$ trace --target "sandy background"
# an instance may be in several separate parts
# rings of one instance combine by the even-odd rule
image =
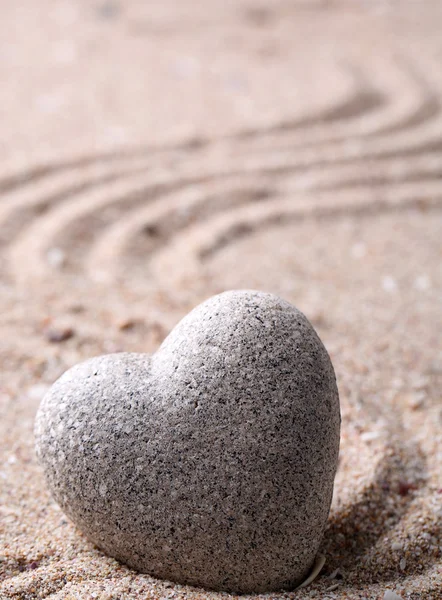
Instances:
[[[101,599],[176,598],[217,600],[228,596],[188,588],[138,575],[98,552],[74,528],[50,499],[34,456],[32,430],[35,411],[46,389],[66,368],[89,356],[111,351],[153,351],[181,316],[202,299],[230,287],[255,288],[276,292],[299,307],[310,318],[330,352],[338,376],[343,418],[341,459],[330,520],[322,550],[328,558],[321,577],[305,591],[268,595],[272,598],[382,598],[388,589],[405,598],[435,600],[442,595],[441,527],[442,515],[441,297],[442,101],[442,3],[435,1],[197,1],[187,2],[23,0],[1,4],[0,32],[0,599]]]

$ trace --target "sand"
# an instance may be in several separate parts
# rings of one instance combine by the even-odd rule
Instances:
[[[404,598],[437,600],[442,594],[441,522],[442,518],[441,296],[442,100],[442,6],[440,2],[335,1],[235,2],[108,2],[28,1],[2,5],[0,34],[0,599],[219,599],[226,595],[179,586],[135,573],[99,552],[71,525],[48,495],[33,449],[33,418],[44,392],[65,369],[90,356],[112,351],[154,351],[176,322],[197,303],[221,290],[239,287],[276,292],[300,308],[315,325],[332,358],[337,375],[343,414],[341,454],[331,514],[321,551],[327,558],[321,575],[304,591],[268,595],[272,598],[382,599],[388,589]]]

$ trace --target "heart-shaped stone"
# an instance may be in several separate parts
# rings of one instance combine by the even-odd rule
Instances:
[[[239,592],[258,592],[295,587],[307,576],[317,553],[329,511],[338,457],[340,421],[339,400],[333,368],[326,350],[306,317],[290,304],[273,295],[250,291],[232,291],[215,296],[196,308],[177,325],[154,355],[123,353],[94,358],[70,369],[56,382],[42,402],[36,420],[37,451],[53,495],[67,515],[99,548],[135,569],[181,583]]]

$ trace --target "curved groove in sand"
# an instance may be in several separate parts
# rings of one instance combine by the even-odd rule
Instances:
[[[379,135],[399,133],[409,129],[414,129],[440,116],[440,102],[438,94],[433,90],[420,71],[412,62],[396,59],[385,74],[383,69],[384,81],[377,88],[370,84],[365,83],[364,79],[376,79],[375,74],[364,73],[359,75],[360,85],[359,95],[355,93],[353,102],[349,104],[349,108],[359,103],[364,110],[357,111],[353,110],[352,117],[347,119],[330,119],[330,115],[324,114],[315,121],[308,123],[309,127],[293,127],[292,122],[284,122],[254,137],[254,151],[262,152],[277,148],[314,146],[318,144],[349,141],[353,139],[375,137]],[[247,152],[247,148],[241,148],[242,137],[238,139],[239,151]],[[247,141],[253,136],[243,136]],[[405,86],[407,94],[401,93]],[[339,113],[334,111],[335,116]]]
[[[406,148],[394,153],[397,157],[390,162],[384,161],[390,153],[384,153],[384,160],[379,166],[369,165],[368,160],[379,161],[380,156],[363,152],[360,158],[352,149],[345,158],[334,149],[323,154],[322,160],[315,154],[306,153],[293,159],[293,155],[273,155],[258,161],[254,159],[224,170],[213,170],[210,165],[201,164],[199,177],[193,177],[193,169],[182,169],[180,174],[166,170],[150,171],[104,184],[84,194],[73,195],[36,219],[11,246],[8,253],[13,275],[17,274],[19,279],[26,281],[36,276],[43,277],[51,274],[51,270],[44,258],[45,252],[59,239],[64,237],[66,232],[73,229],[76,222],[84,224],[84,231],[91,230],[87,221],[97,214],[95,225],[92,229],[93,235],[97,234],[97,219],[102,222],[101,229],[105,226],[104,210],[113,206],[117,212],[111,215],[111,219],[119,218],[134,204],[138,206],[171,192],[184,190],[189,186],[210,184],[217,181],[262,176],[277,175],[281,178],[290,176],[297,189],[315,189],[315,182],[319,179],[318,189],[357,187],[363,182],[367,185],[398,179],[407,180],[414,175],[425,184],[426,179],[439,175],[441,162],[439,154],[417,155],[415,163],[410,166],[401,162],[402,156],[409,157]],[[302,171],[301,159],[306,173],[296,181],[296,171]]]
[[[160,196],[175,190],[179,193],[191,186],[260,174],[291,177],[294,191],[309,190],[343,189],[365,183],[372,186],[403,179],[424,181],[437,176],[442,169],[439,151],[442,146],[442,119],[437,98],[416,67],[407,62],[404,68],[397,68],[398,61],[393,61],[388,71],[391,81],[383,86],[383,97],[367,83],[371,78],[351,70],[346,97],[329,110],[291,123],[282,123],[261,131],[244,132],[208,143],[190,143],[154,150],[150,153],[144,150],[84,157],[55,165],[36,167],[28,172],[7,177],[0,181],[0,190],[13,189],[0,204],[0,241],[11,245],[9,253],[13,273],[20,272],[25,280],[29,273],[43,275],[46,270],[43,255],[49,246],[68,232],[78,232],[79,222],[84,224],[81,240],[88,243],[108,225],[92,217],[111,206],[115,206],[115,218],[124,219],[126,213],[142,204],[142,196]],[[413,166],[401,167],[401,158],[417,155]],[[162,164],[173,163],[178,151],[179,168],[160,169]],[[405,85],[411,93],[402,96],[394,92]],[[212,167],[219,157],[224,161],[222,169]],[[25,255],[29,257],[30,267],[23,268]],[[104,249],[107,238],[103,240],[98,246]],[[379,160],[379,166],[370,164]]]
[[[0,204],[0,243],[12,240],[19,230],[23,228],[35,218],[50,210],[52,206],[68,200],[72,196],[76,197],[86,194],[90,191],[145,172],[149,169],[145,160],[137,161],[127,166],[119,165],[111,170],[93,167],[55,175],[49,179],[45,179],[32,187],[19,188],[5,198]]]
[[[274,195],[276,190],[271,187],[270,181],[264,178],[255,177],[250,182],[244,178],[213,181],[208,185],[192,187],[162,197],[150,205],[142,206],[124,214],[102,233],[88,253],[85,269],[89,279],[112,283],[117,275],[117,266],[121,257],[126,251],[131,241],[135,244],[139,235],[149,235],[154,238],[150,247],[154,252],[179,230],[189,225],[196,220],[201,223],[201,218],[233,207],[250,203],[266,201]]]
[[[150,174],[133,177],[130,181],[130,186],[125,182],[115,182],[110,189],[104,186],[78,198],[73,198],[60,206],[36,219],[9,249],[8,256],[10,263],[12,274],[18,275],[18,280],[29,281],[35,276],[40,277],[51,275],[52,271],[45,260],[45,252],[59,239],[63,239],[65,234],[74,227],[75,222],[82,223],[93,219],[94,213],[99,218],[103,216],[105,209],[114,206],[118,209],[127,210],[131,202],[138,204],[145,204],[172,191],[186,188],[183,181],[171,182],[167,174],[158,174],[156,178]],[[205,179],[198,179],[188,178],[187,186],[204,183]],[[92,236],[95,236],[99,227],[96,221],[95,226],[92,230]],[[220,179],[228,185],[229,177]],[[209,176],[209,192],[212,179]]]
[[[162,197],[151,205],[138,207],[126,212],[102,233],[91,249],[85,267],[89,278],[109,283],[115,281],[119,277],[120,259],[128,252],[128,248],[135,247],[140,235],[145,235],[146,230],[154,233],[155,241],[149,246],[149,256],[145,256],[147,264],[152,256],[168,243],[183,229],[196,220],[201,228],[202,220],[211,232],[210,222],[207,226],[207,219],[222,211],[228,211],[238,205],[272,203],[277,196],[290,196],[305,191],[312,192],[336,190],[338,196],[343,189],[360,188],[366,185],[372,188],[400,182],[424,182],[435,178],[439,175],[442,162],[442,154],[419,156],[411,165],[405,163],[400,159],[368,165],[349,165],[338,170],[332,168],[326,169],[301,177],[287,178],[279,183],[278,189],[272,188],[270,182],[264,179],[259,182],[254,178],[253,183],[239,179],[238,182],[220,181],[218,185],[195,187],[183,192]]]
[[[68,153],[62,157],[58,156],[25,169],[13,166],[6,170],[0,178],[0,195],[7,194],[33,186],[51,177],[73,171],[77,172],[95,167],[99,169],[113,168],[117,165],[135,160],[157,160],[163,161],[171,157],[197,153],[220,142],[235,142],[239,140],[259,137],[268,130],[280,130],[281,123],[254,129],[246,129],[237,133],[227,133],[216,140],[200,137],[191,137],[161,144],[141,146],[133,148],[121,148],[115,151],[107,151],[81,154],[73,157]],[[331,91],[334,97],[328,97],[326,102],[321,102],[327,107],[317,111],[308,116],[303,115],[299,120],[290,121],[290,128],[295,129],[309,127],[317,121],[326,122],[342,119],[347,120],[373,103],[371,99],[367,104],[367,97],[372,97],[373,93],[366,90],[362,90],[351,73],[341,73],[337,71],[336,75],[342,84]]]
[[[414,128],[440,115],[440,104],[437,93],[432,89],[419,69],[414,63],[401,57],[391,63],[382,86],[374,86],[371,82],[374,74],[358,72],[352,65],[342,65],[340,71],[348,76],[344,95],[336,101],[335,105],[311,115],[289,121],[284,121],[262,128],[250,129],[220,137],[216,140],[192,139],[158,145],[78,156],[74,158],[68,156],[58,161],[37,165],[24,171],[15,169],[0,178],[0,195],[30,187],[51,177],[61,175],[67,171],[75,177],[81,176],[81,170],[93,170],[94,166],[99,170],[112,169],[126,163],[131,166],[132,161],[151,162],[175,154],[181,155],[203,150],[207,147],[233,143],[231,150],[242,153],[249,151],[248,143],[253,142],[253,152],[282,146],[295,147],[343,141],[362,136],[367,137],[388,133],[399,133],[409,128]],[[406,95],[399,93],[405,86],[408,90]]]
[[[175,282],[197,276],[203,262],[211,257],[227,245],[266,226],[272,226],[295,219],[313,218],[317,219],[336,218],[347,215],[360,215],[372,212],[403,210],[411,207],[420,208],[423,200],[427,209],[441,207],[442,191],[442,180],[413,183],[399,184],[379,189],[374,201],[372,191],[366,188],[345,190],[338,194],[318,193],[313,201],[312,197],[300,196],[296,200],[284,198],[258,206],[247,206],[216,217],[208,223],[198,224],[183,231],[166,248],[154,255],[151,265],[151,273],[159,283],[166,277]],[[178,266],[176,256],[181,258]]]

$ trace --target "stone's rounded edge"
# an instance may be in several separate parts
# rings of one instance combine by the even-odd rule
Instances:
[[[74,365],[62,373],[58,379],[51,386],[42,399],[36,413],[33,432],[37,457],[40,457],[40,443],[42,440],[42,436],[50,423],[51,411],[55,414],[59,409],[64,399],[58,397],[59,391],[63,392],[63,388],[72,383],[77,383],[91,376],[98,369],[108,365],[113,373],[115,369],[114,361],[132,361],[136,356],[143,360],[150,359],[150,355],[141,353],[121,352],[94,356]]]
[[[191,577],[177,578],[172,578],[141,568],[134,562],[129,561],[114,555],[113,557],[119,562],[135,571],[163,581],[170,581],[179,585],[193,587],[196,591],[200,590],[224,594],[233,594],[242,596],[293,592],[309,585],[317,578],[326,560],[322,555],[316,555],[305,569],[302,575],[294,579],[289,579],[281,580],[276,583],[247,585],[228,585],[207,583],[204,579]],[[96,544],[94,544],[106,554],[111,554]],[[318,563],[321,567],[316,571]]]
[[[132,369],[134,361],[141,363],[150,362],[150,356],[146,354],[122,352],[91,357],[67,369],[54,383],[42,399],[36,413],[33,432],[35,453],[38,461],[43,469],[46,483],[53,497],[70,519],[93,541],[79,521],[76,511],[71,509],[72,498],[63,490],[66,479],[62,457],[66,449],[62,443],[64,434],[59,430],[66,428],[66,419],[76,420],[77,410],[75,405],[84,400],[85,405],[93,404],[93,395],[89,399],[84,392],[88,389],[86,383],[98,379],[105,381],[109,378],[116,379],[123,369],[129,364]],[[72,451],[73,455],[78,448],[73,447]]]
[[[169,334],[164,340],[152,358],[156,360],[157,355],[168,349],[171,345],[181,341],[185,342],[186,336],[198,329],[200,324],[206,327],[211,327],[213,316],[222,317],[229,314],[230,320],[223,324],[234,329],[237,334],[244,323],[256,325],[262,324],[259,315],[254,315],[250,309],[256,309],[267,313],[271,312],[274,317],[278,318],[278,313],[291,313],[293,317],[292,325],[296,327],[300,325],[304,328],[305,333],[312,336],[322,349],[329,363],[329,367],[336,382],[336,377],[330,357],[321,339],[313,326],[304,313],[294,305],[274,293],[248,289],[241,290],[228,290],[210,297],[195,307],[177,323]],[[258,326],[256,333],[260,331]],[[217,333],[221,333],[219,328]]]
[[[215,311],[220,310],[224,312],[235,311],[238,320],[242,317],[246,316],[247,309],[254,303],[259,307],[265,310],[273,309],[284,310],[290,310],[297,316],[306,321],[314,331],[313,327],[303,313],[292,304],[273,293],[245,289],[243,290],[228,290],[215,295],[208,298],[195,307],[177,323],[173,329],[163,341],[159,349],[160,350],[169,344],[171,336],[176,337],[182,329],[197,320],[211,314]]]
[[[257,538],[264,541],[263,546],[258,545],[258,550],[246,559],[240,553],[236,555],[240,565],[228,567],[233,555],[229,552],[221,553],[221,561],[210,560],[210,552],[198,554],[200,558],[196,560],[198,553],[188,554],[189,540],[183,539],[183,533],[168,534],[165,527],[166,519],[164,523],[160,519],[155,525],[159,526],[161,535],[158,539],[165,541],[163,547],[160,543],[152,555],[146,549],[146,544],[152,546],[156,538],[149,529],[148,516],[138,524],[129,523],[126,531],[117,531],[116,527],[124,517],[124,511],[116,516],[112,510],[101,512],[103,520],[99,528],[91,525],[92,521],[84,518],[85,514],[95,502],[99,493],[110,503],[117,501],[115,494],[107,497],[113,484],[109,477],[101,489],[96,480],[93,486],[89,485],[88,494],[92,493],[90,506],[81,505],[89,495],[77,494],[74,504],[72,495],[74,486],[65,485],[66,481],[57,474],[57,465],[54,459],[57,443],[54,444],[53,418],[47,415],[52,411],[56,416],[63,407],[63,396],[73,398],[73,404],[89,401],[92,387],[84,386],[84,382],[94,376],[97,371],[104,386],[112,387],[112,394],[105,394],[106,397],[115,399],[121,393],[126,394],[132,384],[140,387],[140,382],[151,386],[152,381],[157,387],[160,380],[154,378],[149,382],[154,368],[145,370],[148,365],[153,365],[157,362],[162,363],[158,358],[163,354],[167,362],[171,360],[170,350],[179,345],[179,350],[185,358],[196,356],[199,361],[187,363],[187,366],[194,367],[198,370],[204,367],[204,359],[207,348],[215,348],[216,353],[229,351],[229,346],[223,343],[217,346],[216,337],[222,334],[219,325],[226,318],[232,315],[232,319],[227,319],[229,336],[239,336],[239,341],[248,336],[265,338],[276,331],[276,347],[287,343],[284,327],[289,327],[292,335],[298,328],[302,328],[302,335],[305,339],[305,346],[300,345],[308,353],[312,347],[320,359],[320,365],[325,371],[328,388],[328,393],[336,397],[339,406],[338,394],[336,380],[329,356],[314,329],[303,314],[291,304],[272,294],[245,290],[240,290],[223,293],[211,298],[197,307],[181,321],[166,339],[152,359],[146,354],[122,353],[101,356],[90,359],[73,367],[60,377],[43,400],[36,419],[36,443],[40,450],[40,461],[44,464],[49,485],[56,499],[74,523],[78,525],[90,540],[107,553],[133,568],[156,577],[173,580],[179,583],[220,591],[222,590],[237,593],[260,593],[292,589],[304,580],[310,570],[321,541],[326,520],[330,507],[333,482],[337,464],[337,453],[335,464],[324,465],[325,485],[318,489],[322,495],[322,500],[310,514],[310,518],[320,522],[320,527],[312,524],[311,531],[303,530],[308,542],[301,547],[294,543],[297,533],[290,521],[286,521],[287,531],[280,535],[282,521],[278,522],[277,541],[272,540],[270,545],[266,547],[266,535]],[[183,398],[186,394],[193,398],[192,388],[185,387],[182,380],[169,377],[170,373],[161,373],[165,378],[157,395],[164,409],[164,400],[177,384],[176,397]],[[147,502],[152,501],[152,505],[165,514],[172,514],[177,509],[169,497],[153,491],[150,498],[142,499],[143,509],[147,506]],[[174,468],[173,455],[167,456],[173,436],[167,430],[170,414],[162,413],[163,423],[158,422],[156,427],[165,428],[159,438],[161,444],[161,435],[164,435],[164,451],[166,470],[171,467],[171,474]],[[328,441],[323,443],[339,448],[339,427],[334,419]],[[182,485],[189,481],[189,474],[192,478],[190,489],[197,489],[195,485],[198,481],[198,476],[194,476],[189,470],[183,477],[178,470],[174,475],[180,480]],[[186,567],[183,562],[175,565],[167,562],[170,557],[170,547],[180,560],[180,552],[191,559]],[[272,561],[278,562],[278,570],[269,569],[270,563],[259,558],[259,547],[272,554]],[[128,440],[126,446],[121,448],[125,461],[132,450],[129,446],[139,442],[144,443],[143,434],[135,440],[123,437]],[[258,309],[270,315],[271,329],[266,329],[253,311]],[[198,543],[202,546],[209,544],[215,530],[211,531],[202,528],[200,534],[201,538]],[[114,468],[116,473],[122,473],[118,455],[112,457],[113,464],[104,465],[108,475]],[[210,368],[208,378],[205,373],[201,381],[209,382],[208,395],[213,405],[217,400],[217,389],[210,390]],[[138,510],[140,497],[136,495],[132,497],[126,497],[124,501],[129,503],[132,512]],[[241,346],[246,357],[256,352],[255,340],[250,344]],[[256,492],[261,491],[259,479],[248,479],[249,474],[245,473],[245,481],[257,487]],[[201,427],[197,412],[191,411],[193,427]],[[199,343],[207,333],[210,338],[210,343],[207,347]],[[285,514],[295,516],[292,509],[282,505],[281,509]],[[235,371],[233,367],[224,373],[224,378],[230,378]],[[74,475],[81,475],[81,468],[74,463]],[[114,385],[120,380],[124,372],[125,382],[121,387]],[[128,537],[124,544],[118,546],[118,537]],[[282,495],[283,501],[287,503],[290,497],[285,490]],[[90,434],[90,427],[86,424],[82,431]],[[201,472],[205,478],[210,469],[203,468]],[[258,369],[254,377],[259,380],[262,374]],[[265,521],[258,518],[256,522],[265,527]],[[137,416],[143,419],[151,418],[144,413]],[[76,444],[70,460],[75,461]],[[206,432],[199,430],[199,436],[204,439]],[[212,482],[216,492],[221,484]],[[55,437],[64,435],[56,428]],[[88,462],[89,468],[95,469],[94,462]],[[316,441],[313,445],[317,451],[320,446]],[[185,510],[190,510],[190,505],[183,504]],[[256,510],[256,503],[252,502],[251,509]],[[152,466],[150,473],[155,473],[156,466]],[[296,378],[296,368],[290,376]],[[243,367],[241,355],[238,364]],[[206,447],[213,447],[206,440]],[[143,472],[142,477],[147,477],[147,471]],[[293,354],[289,348],[287,352],[289,356]],[[320,460],[325,463],[324,453]],[[113,433],[110,429],[108,433],[111,438]],[[238,545],[233,544],[238,553]],[[135,514],[128,511],[127,516]],[[208,331],[208,322],[212,323]],[[205,532],[208,538],[204,542]],[[295,556],[299,547],[299,556]],[[297,560],[302,555],[304,560]],[[264,357],[267,350],[263,349]],[[263,483],[267,482],[264,475]],[[155,436],[155,430],[150,432]],[[104,500],[98,497],[98,502]],[[212,317],[219,317],[218,321]],[[259,577],[257,573],[263,571]],[[230,418],[229,411],[226,417]],[[142,528],[139,532],[136,527]],[[257,421],[259,429],[259,416]],[[276,473],[277,479],[281,477]],[[181,454],[186,456],[186,451]],[[128,520],[133,521],[132,517]]]
[[[47,465],[44,464],[44,458],[45,448],[47,441],[47,436],[52,424],[53,417],[62,406],[63,402],[63,398],[58,396],[59,391],[62,391],[63,387],[70,382],[79,381],[84,378],[88,368],[90,369],[95,362],[101,360],[103,356],[92,357],[74,365],[62,373],[58,379],[54,382],[42,399],[36,413],[33,432],[36,454],[39,461],[42,465],[46,467],[45,472],[47,476]]]

